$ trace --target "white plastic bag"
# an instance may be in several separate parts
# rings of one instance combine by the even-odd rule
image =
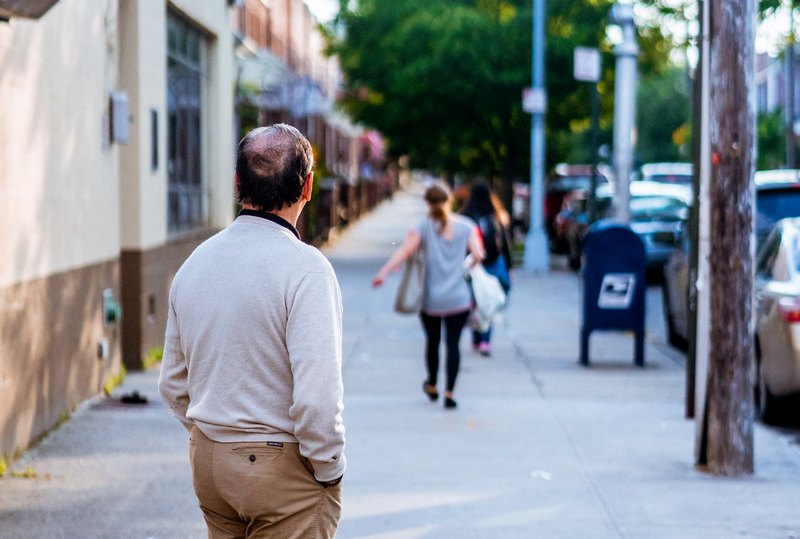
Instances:
[[[471,286],[475,303],[474,318],[477,330],[483,332],[488,330],[496,313],[505,306],[506,295],[498,279],[494,276],[488,273],[480,263],[473,264],[472,256],[468,255],[464,261],[465,275]]]

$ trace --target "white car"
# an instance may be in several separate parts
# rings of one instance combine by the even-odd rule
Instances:
[[[649,163],[642,165],[639,174],[639,180],[652,181],[661,183],[691,185],[693,181],[693,166],[691,163],[669,162],[661,163]]]
[[[756,258],[755,307],[756,370],[757,382],[756,394],[762,417],[767,422],[773,417],[778,398],[800,393],[800,218],[779,220],[761,247]]]

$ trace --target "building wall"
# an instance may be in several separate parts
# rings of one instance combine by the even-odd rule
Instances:
[[[87,397],[99,393],[105,380],[120,369],[119,326],[103,324],[103,290],[108,289],[118,298],[120,231],[117,202],[119,198],[119,149],[108,141],[109,93],[116,89],[119,41],[116,0],[100,0],[88,4],[79,0],[62,0],[38,20],[14,20],[0,26],[0,192],[0,288],[0,456],[8,456],[24,448]]]
[[[228,5],[214,0],[173,2],[168,3],[139,0],[124,2],[121,20],[123,27],[121,84],[130,94],[133,130],[130,142],[121,151],[122,162],[120,210],[123,222],[122,235],[121,272],[125,318],[123,322],[123,361],[128,368],[138,369],[150,351],[162,346],[167,308],[167,296],[172,277],[191,250],[212,233],[227,226],[233,218],[233,159],[235,143],[233,129],[233,54]],[[205,85],[203,89],[202,148],[202,173],[207,199],[207,217],[205,226],[187,233],[169,234],[167,219],[168,162],[167,59],[167,17],[170,10],[199,29],[205,38]],[[158,149],[158,165],[153,168],[152,149],[155,142]],[[153,138],[153,114],[157,117],[157,142]]]
[[[0,267],[0,457],[8,457],[30,445],[82,401],[101,392],[105,383],[119,374],[123,360],[136,369],[150,349],[163,344],[168,288],[175,271],[198,243],[233,220],[233,56],[228,3],[220,0],[61,0],[40,19],[0,23],[0,200]],[[167,12],[178,12],[207,37],[202,152],[203,183],[207,202],[207,220],[200,229],[176,236],[167,232]],[[128,92],[128,142],[111,142],[109,94],[118,91]],[[105,318],[104,291],[123,304],[122,322]],[[158,165],[151,163],[154,137],[157,141]],[[155,138],[151,120],[158,117]]]
[[[101,392],[104,384],[113,375],[119,372],[120,329],[118,324],[103,325],[102,291],[107,288],[118,298],[119,264],[115,261],[107,261],[0,288],[0,304],[3,308],[0,324],[0,456],[7,458],[23,450],[65,417],[82,401]]]
[[[117,88],[118,42],[115,0],[100,0],[90,3],[74,0],[61,0],[38,21],[15,19],[0,26],[0,160],[0,255],[7,262],[0,265],[0,288],[89,265],[117,259],[119,253],[118,182],[119,159],[117,146],[104,144],[104,130],[107,125],[109,93]]]

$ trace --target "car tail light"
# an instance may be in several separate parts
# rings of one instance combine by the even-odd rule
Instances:
[[[778,313],[783,321],[787,323],[800,323],[800,298],[781,298],[778,300],[777,309]]]

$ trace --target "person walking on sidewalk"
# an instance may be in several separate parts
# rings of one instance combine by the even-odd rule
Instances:
[[[463,261],[468,250],[472,254],[474,260],[479,261],[484,257],[477,230],[473,223],[464,217],[450,213],[451,194],[448,185],[436,181],[426,189],[424,197],[429,207],[429,214],[409,230],[404,241],[375,275],[372,282],[375,287],[381,286],[390,272],[394,271],[418,249],[422,249],[424,254],[425,280],[420,318],[426,337],[426,357],[427,377],[423,384],[423,391],[431,401],[437,400],[439,395],[437,383],[440,360],[439,351],[443,325],[446,341],[446,382],[444,394],[444,407],[454,409],[457,405],[453,395],[460,364],[459,339],[468,318],[471,306],[471,294],[469,286],[464,277]]]
[[[169,310],[159,388],[165,404],[190,432],[190,456],[194,486],[211,538],[334,537],[341,514],[341,480],[345,471],[342,363],[342,304],[339,284],[330,263],[317,249],[301,242],[294,224],[312,193],[313,155],[309,142],[295,127],[279,124],[250,131],[239,143],[235,177],[237,196],[243,208],[233,223],[198,247],[177,272],[169,292]]]
[[[478,226],[485,252],[485,257],[482,263],[487,272],[497,278],[507,295],[511,287],[510,274],[511,262],[510,243],[508,237],[508,227],[509,219],[499,199],[485,181],[477,181],[472,185],[469,197],[461,213],[472,219]],[[489,356],[491,352],[491,325],[486,331],[472,330],[472,348],[484,356]]]

